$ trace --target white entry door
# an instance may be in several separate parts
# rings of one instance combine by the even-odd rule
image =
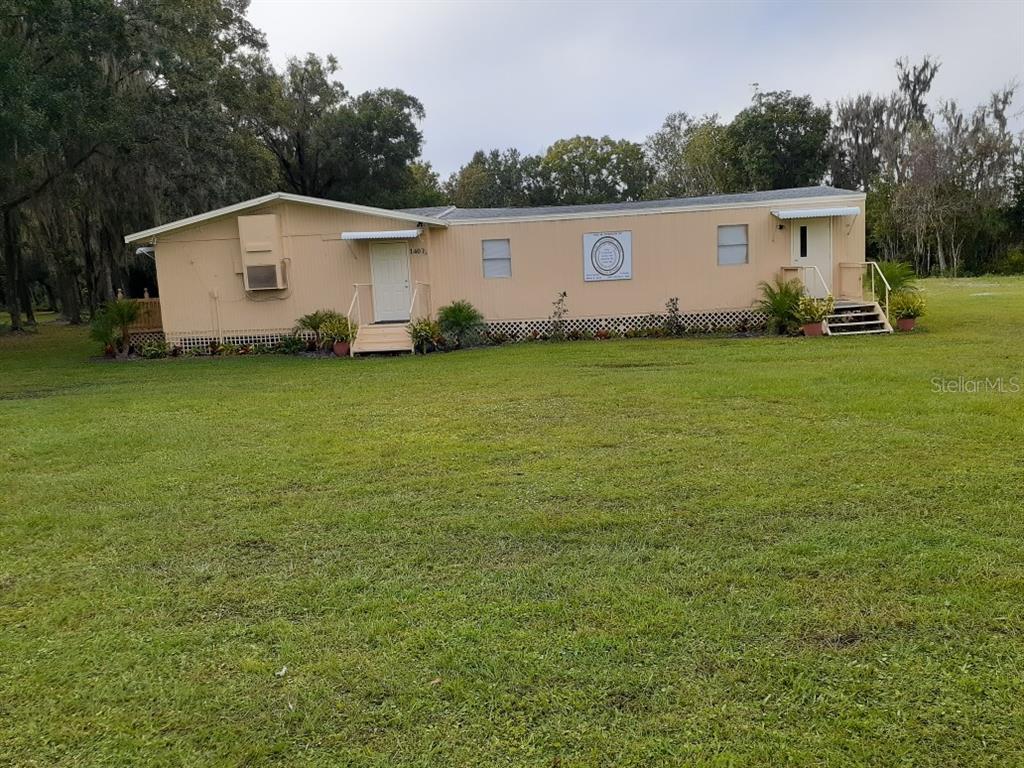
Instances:
[[[411,298],[410,273],[408,246],[402,242],[397,243],[375,243],[371,245],[371,270],[374,316],[375,322],[401,321],[409,320],[409,307]]]
[[[832,290],[831,218],[815,218],[791,220],[791,238],[792,264],[796,266],[807,267],[801,274],[808,294],[817,298],[823,298]],[[816,267],[821,276],[820,280],[811,267]]]

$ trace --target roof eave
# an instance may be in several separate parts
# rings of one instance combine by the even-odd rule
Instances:
[[[392,211],[387,209],[297,195],[291,193],[277,192],[238,203],[148,229],[126,235],[123,240],[126,244],[149,240],[162,234],[191,226],[276,201],[284,201],[311,205],[417,223],[422,223],[444,228],[448,227],[448,223],[434,217],[426,217]]]

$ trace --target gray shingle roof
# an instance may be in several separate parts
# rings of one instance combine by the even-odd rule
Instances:
[[[743,204],[772,201],[797,201],[802,199],[841,196],[860,193],[855,191],[823,186],[695,197],[616,203],[509,208],[471,208],[463,209],[444,206],[404,209],[402,213],[427,216],[454,222],[494,219],[544,217],[555,217],[568,214],[604,213],[615,214],[663,209],[673,209],[711,205]]]

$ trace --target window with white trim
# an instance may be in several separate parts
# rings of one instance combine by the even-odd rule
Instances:
[[[740,265],[749,263],[748,244],[748,227],[745,223],[740,225],[718,225],[717,255],[718,265]]]
[[[484,278],[511,278],[512,272],[510,241],[507,239],[482,240],[482,252],[483,274]]]

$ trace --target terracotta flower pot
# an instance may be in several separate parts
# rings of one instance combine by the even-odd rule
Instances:
[[[915,328],[916,322],[916,318],[899,318],[897,321],[897,326],[899,330],[904,332],[911,331]]]
[[[335,341],[333,344],[333,352],[335,356],[342,357],[348,356],[350,352],[350,341]]]
[[[805,336],[823,336],[823,325],[821,321],[816,323],[807,323],[802,326],[803,332]]]

